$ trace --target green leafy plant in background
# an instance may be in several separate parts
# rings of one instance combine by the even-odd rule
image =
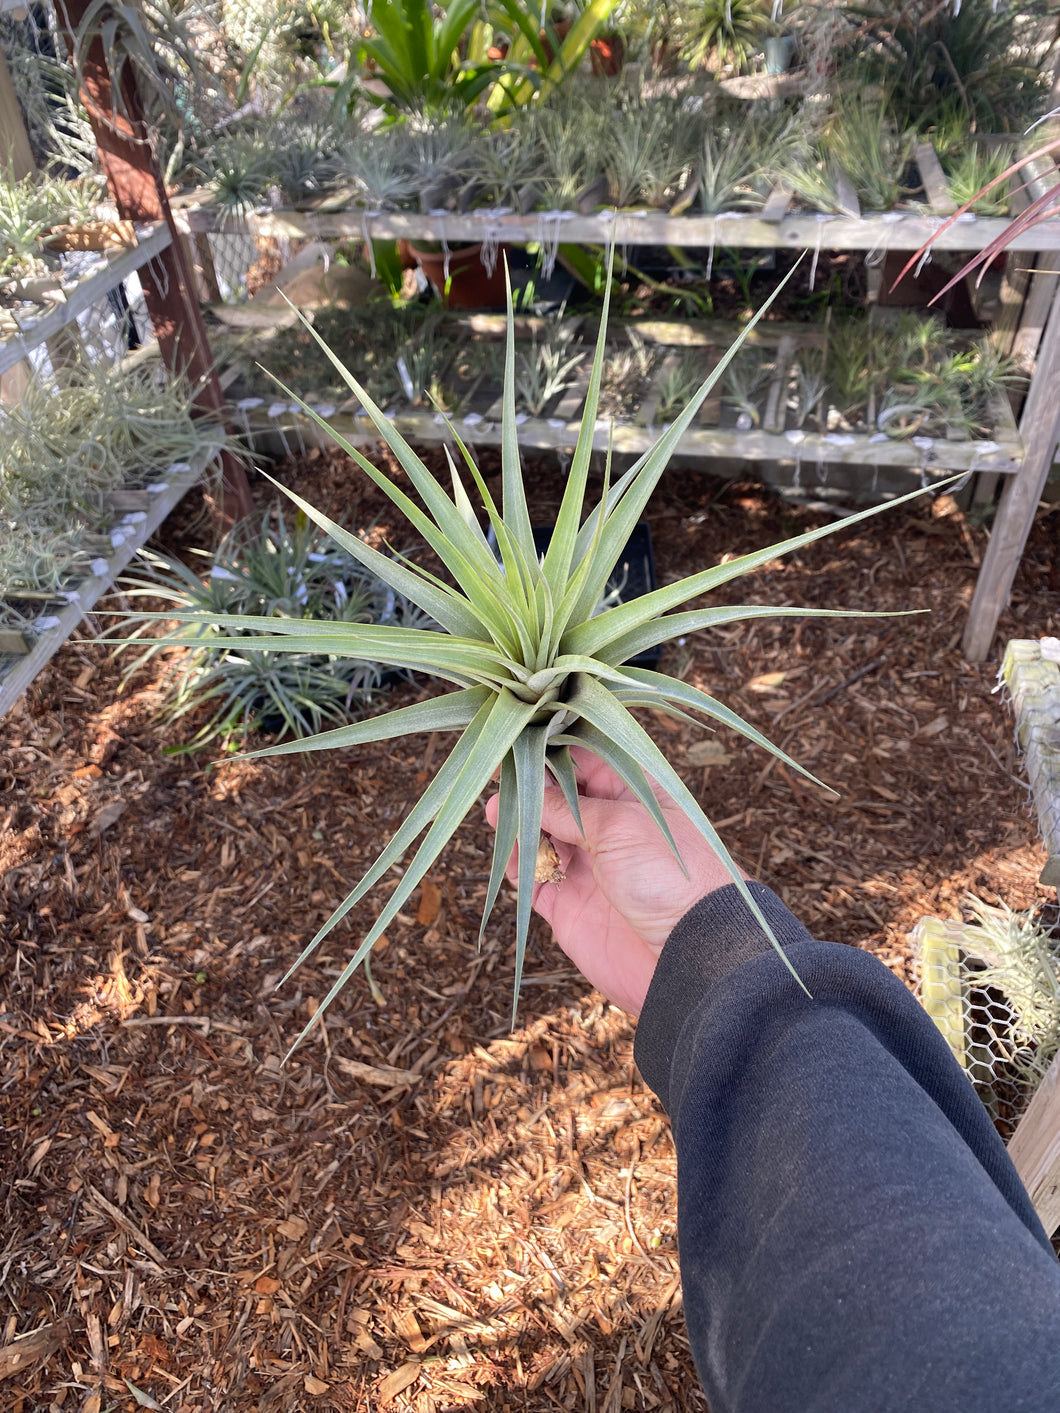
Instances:
[[[762,0],[703,0],[686,8],[681,25],[681,54],[692,67],[698,67],[713,58],[719,67],[731,64],[738,69],[744,67],[758,48],[767,28],[768,17]]]
[[[851,72],[869,86],[881,89],[899,131],[955,130],[954,116],[959,113],[961,132],[1017,132],[1042,112],[1048,93],[1035,51],[1036,42],[1050,24],[1055,29],[1055,6],[1051,0],[1030,0],[1019,6],[988,0],[963,0],[959,5],[931,0],[864,0],[861,4],[835,8],[848,29],[844,42],[855,52]]]
[[[383,684],[383,672],[376,662],[328,652],[310,652],[280,656],[256,650],[254,636],[242,631],[225,632],[223,618],[234,615],[343,624],[379,623],[429,628],[427,616],[330,541],[301,511],[289,522],[278,506],[268,511],[260,522],[244,522],[229,531],[213,554],[199,552],[211,562],[205,579],[181,561],[147,551],[140,556],[143,574],[124,577],[121,588],[132,599],[161,599],[181,613],[200,613],[205,619],[196,647],[175,657],[163,682],[167,699],[160,719],[169,726],[206,707],[213,712],[185,745],[167,748],[172,753],[195,752],[218,740],[228,750],[245,743],[249,733],[264,726],[301,738],[320,731],[324,725],[347,721],[370,702]],[[168,645],[162,637],[136,658],[125,678]],[[119,653],[137,645],[137,634],[121,643]],[[173,618],[168,609],[156,623]]]
[[[455,690],[373,718],[253,753],[253,759],[296,751],[346,748],[431,731],[457,733],[448,756],[368,872],[304,949],[301,963],[399,861],[405,869],[317,1011],[318,1017],[363,962],[493,778],[499,777],[499,816],[482,924],[486,928],[515,845],[519,856],[515,930],[516,1000],[524,964],[545,784],[554,779],[578,816],[578,788],[570,748],[577,745],[595,752],[626,782],[677,853],[650,780],[665,789],[724,861],[748,906],[774,943],[775,939],[713,824],[632,711],[644,707],[727,726],[809,775],[740,716],[704,691],[658,672],[628,666],[630,659],[657,644],[699,629],[767,616],[847,616],[844,611],[764,606],[683,607],[773,559],[834,532],[834,523],[716,566],[597,614],[602,593],[675,448],[746,334],[723,358],[684,410],[630,469],[614,480],[607,464],[600,500],[583,515],[605,357],[607,295],[577,442],[548,549],[540,560],[535,548],[518,447],[514,321],[510,296],[503,394],[500,503],[454,428],[450,428],[459,461],[450,456],[451,490],[446,490],[353,377],[338,368],[410,482],[417,499],[335,432],[330,433],[408,521],[443,566],[445,577],[381,552],[291,493],[293,502],[351,556],[435,620],[442,634],[378,623],[364,625],[198,612],[173,614],[185,626],[164,641],[196,647],[202,630],[257,634],[256,652],[343,655],[432,674]],[[472,501],[475,494],[499,548],[496,556]],[[849,526],[874,513],[878,506],[839,523]]]
[[[533,0],[494,0],[495,8],[505,16],[513,31],[513,39],[505,60],[505,70],[493,85],[486,100],[488,109],[495,114],[523,107],[536,97],[539,102],[554,91],[568,76],[576,71],[592,41],[611,14],[615,0],[586,0],[562,41],[552,29],[547,49],[541,35],[541,23],[544,12]]]
[[[478,11],[480,0],[455,0],[441,11],[426,0],[372,0],[368,14],[372,33],[361,38],[357,51],[362,69],[337,89],[336,100],[348,107],[359,98],[373,94],[363,83],[365,72],[379,76],[389,92],[389,98],[380,101],[391,107],[408,110],[455,109],[472,105],[507,67],[501,62],[487,59],[477,62],[459,58],[459,46]]]

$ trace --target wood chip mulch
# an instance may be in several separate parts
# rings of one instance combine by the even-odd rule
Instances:
[[[442,758],[440,740],[214,768],[210,757],[164,756],[156,665],[119,690],[121,668],[89,638],[67,646],[0,728],[0,905],[6,954],[0,1011],[3,1225],[0,1237],[0,1403],[6,1410],[225,1410],[535,1410],[704,1409],[684,1332],[675,1240],[675,1163],[667,1118],[632,1066],[633,1024],[587,988],[540,928],[534,936],[516,1031],[508,1031],[513,967],[510,898],[476,949],[491,839],[481,815],[470,818],[374,958],[380,1004],[359,975],[286,1067],[283,1056],[348,955],[354,934],[341,927],[284,986],[274,989],[317,926],[358,877]],[[840,792],[838,800],[723,732],[713,738],[657,719],[656,734],[747,867],[773,886],[817,934],[872,950],[910,984],[916,977],[906,933],[922,914],[955,915],[966,890],[1022,908],[1035,900],[1042,855],[992,665],[968,666],[958,644],[986,534],[945,500],[897,512],[780,562],[734,587],[731,600],[931,611],[914,617],[742,624],[673,646],[667,664],[737,709]],[[753,485],[671,469],[650,511],[662,581],[819,523]],[[1060,617],[1053,515],[1043,511],[1002,626],[1002,637],[1055,633]],[[339,455],[315,454],[284,470],[321,507],[367,525],[382,508]],[[548,520],[563,485],[554,462],[529,467],[536,519]],[[411,702],[427,689],[410,683],[394,695]]]

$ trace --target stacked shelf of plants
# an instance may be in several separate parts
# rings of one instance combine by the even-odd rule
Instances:
[[[0,372],[3,400],[0,428],[0,714],[8,708],[182,496],[201,476],[227,438],[219,425],[191,417],[189,386],[168,376],[159,364],[146,324],[124,297],[125,282],[170,245],[170,231],[162,225],[139,228],[99,217],[100,183],[93,177],[71,180],[47,176],[0,181]]]
[[[611,352],[601,447],[639,453],[732,338],[731,324],[757,309],[801,255],[804,261],[680,449],[681,459],[765,463],[786,481],[821,481],[835,464],[875,468],[854,494],[890,493],[916,474],[1018,471],[1022,450],[1012,411],[1025,385],[1022,368],[989,327],[991,297],[957,292],[936,316],[884,306],[907,253],[939,233],[948,215],[1013,160],[1016,132],[1043,110],[1052,54],[1042,17],[977,0],[960,7],[914,6],[897,21],[888,8],[718,6],[674,8],[665,25],[633,7],[611,15],[617,74],[605,73],[590,5],[568,31],[550,22],[540,31],[514,3],[496,7],[491,30],[454,5],[443,15],[400,0],[372,6],[370,28],[351,46],[328,108],[233,124],[198,163],[199,186],[177,216],[187,231],[219,248],[237,232],[298,248],[319,240],[337,260],[372,271],[348,313],[322,307],[310,318],[408,437],[444,441],[447,416],[479,444],[499,437],[494,324],[454,310],[502,303],[501,252],[511,261],[521,319],[520,436],[527,446],[562,449],[573,443],[606,246],[619,246],[624,319]],[[353,440],[372,440],[369,424],[298,329],[245,331],[221,335],[214,346],[239,374],[230,390],[253,437],[281,450],[314,435],[312,424],[254,368],[258,358],[301,399],[338,408],[336,427]],[[937,292],[942,265],[995,239],[1024,195],[1001,190],[940,232],[929,278],[904,280],[898,299]],[[1033,250],[1060,249],[1060,220],[1035,227]],[[772,30],[792,68],[760,74]],[[441,293],[448,313],[427,303]]]
[[[148,293],[167,289],[175,248],[172,228],[160,219],[120,219],[100,169],[97,135],[81,102],[81,68],[67,63],[59,21],[45,9],[7,13],[0,13],[0,104],[4,142],[0,158],[0,715],[11,705],[184,494],[213,468],[229,437],[216,418],[198,416],[195,387],[166,369]],[[102,119],[116,135],[127,118],[126,95],[135,92],[130,43],[116,28],[107,47],[124,95]],[[99,10],[80,28],[75,47],[81,55],[99,29]],[[137,164],[150,169],[150,144],[133,141]]]

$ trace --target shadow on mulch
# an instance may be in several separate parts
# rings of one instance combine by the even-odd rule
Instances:
[[[118,692],[119,674],[103,647],[87,639],[67,646],[0,729],[2,919],[9,952],[3,983],[1,1113],[6,1141],[0,1387],[7,1408],[220,1410],[703,1409],[682,1326],[675,1242],[675,1172],[667,1119],[632,1067],[632,1023],[587,989],[539,927],[532,942],[518,1031],[509,1035],[512,909],[505,899],[480,953],[474,945],[491,841],[482,816],[472,816],[375,956],[381,1006],[358,976],[286,1069],[280,1059],[347,957],[353,935],[340,928],[283,989],[273,990],[310,935],[367,865],[441,758],[438,740],[226,766],[161,754],[157,663]],[[667,665],[732,705],[840,792],[838,800],[722,732],[714,739],[658,718],[651,725],[745,865],[774,887],[817,934],[872,950],[909,983],[916,977],[905,934],[923,913],[953,915],[966,889],[1020,907],[1034,901],[1041,855],[992,666],[964,663],[958,642],[985,536],[945,502],[887,515],[733,585],[733,600],[930,611],[894,619],[738,625],[673,646]],[[649,513],[662,582],[805,528],[816,519],[752,486],[671,470]],[[1055,632],[1060,595],[1047,516],[1029,546],[1002,636]],[[284,469],[303,494],[353,524],[377,519],[379,498],[340,457],[323,454]],[[545,459],[529,468],[535,519],[547,519],[563,483]]]

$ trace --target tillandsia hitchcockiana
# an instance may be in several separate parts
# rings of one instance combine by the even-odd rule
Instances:
[[[651,781],[669,794],[724,862],[742,896],[774,945],[777,941],[715,828],[631,709],[645,707],[728,726],[812,780],[813,776],[728,707],[689,683],[628,663],[646,649],[697,630],[768,616],[855,616],[857,611],[754,606],[680,607],[767,562],[878,512],[878,506],[707,570],[597,613],[605,587],[679,440],[746,336],[746,328],[675,421],[627,471],[612,480],[608,455],[601,500],[583,515],[605,355],[608,298],[606,294],[579,435],[548,549],[540,559],[535,548],[517,441],[514,321],[510,286],[502,419],[500,505],[452,424],[451,491],[445,489],[334,354],[324,348],[411,482],[420,504],[319,417],[315,419],[404,515],[446,568],[447,580],[408,560],[383,554],[291,493],[290,498],[349,554],[434,619],[442,633],[395,626],[208,614],[216,629],[260,633],[263,651],[342,654],[433,674],[456,690],[308,738],[255,751],[243,759],[358,746],[424,732],[452,732],[457,737],[447,757],[368,872],[307,945],[291,973],[398,862],[407,859],[402,876],[318,1009],[319,1017],[364,960],[492,780],[499,778],[499,811],[480,939],[496,902],[513,849],[518,846],[514,992],[517,1003],[530,920],[545,784],[550,777],[561,789],[575,818],[580,818],[572,745],[589,748],[625,781],[678,854]],[[494,532],[496,554],[480,519],[480,512]],[[173,615],[193,626],[203,614]],[[199,639],[189,631],[182,640],[194,647]]]

